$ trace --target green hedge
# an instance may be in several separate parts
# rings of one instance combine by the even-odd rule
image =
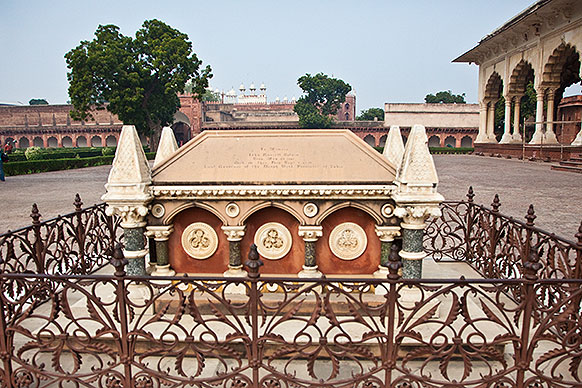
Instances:
[[[111,164],[114,157],[112,154],[107,156],[100,156],[84,158],[70,158],[43,160],[9,162],[4,164],[3,168],[7,176],[21,175],[28,174],[63,170],[97,166]],[[155,153],[151,153],[147,152],[146,156],[149,161],[155,158]]]
[[[92,157],[114,155],[115,151],[115,147],[76,147],[72,148],[42,148],[38,150],[41,155],[41,160],[67,159],[68,158],[87,158]],[[26,161],[25,152],[18,150],[8,155],[10,162]],[[149,147],[144,147],[144,152],[149,153]]]

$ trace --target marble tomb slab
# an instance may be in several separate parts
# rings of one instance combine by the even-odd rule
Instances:
[[[205,131],[182,147],[175,154],[160,162],[152,172],[153,185],[290,185],[338,184],[345,185],[385,185],[393,182],[396,174],[395,167],[380,154],[349,130],[297,130],[291,131],[265,130],[232,131]]]

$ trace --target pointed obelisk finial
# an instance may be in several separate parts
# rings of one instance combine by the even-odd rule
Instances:
[[[396,171],[398,171],[402,163],[404,152],[404,145],[401,134],[399,126],[393,125],[390,128],[386,141],[383,153],[383,155],[390,163],[394,165]]]
[[[173,132],[172,128],[168,127],[164,127],[162,131],[159,144],[153,166],[155,169],[163,161],[175,153],[178,148],[177,142]]]

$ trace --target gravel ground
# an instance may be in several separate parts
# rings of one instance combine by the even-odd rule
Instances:
[[[535,225],[572,240],[582,219],[582,174],[556,171],[550,170],[549,164],[467,155],[435,155],[435,161],[440,180],[439,191],[448,199],[460,199],[465,197],[468,187],[472,185],[476,194],[475,202],[490,205],[496,192],[501,200],[501,212],[523,220],[530,203],[534,205],[537,217]],[[106,181],[110,166],[99,166],[90,168],[8,177],[5,182],[0,182],[0,232],[30,224],[31,205],[37,202],[41,215],[46,219],[73,211],[74,194],[79,193],[85,206],[101,202],[100,198],[105,192],[104,185]]]

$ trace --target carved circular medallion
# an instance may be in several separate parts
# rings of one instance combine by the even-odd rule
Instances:
[[[260,255],[267,259],[274,260],[282,258],[290,251],[292,243],[292,236],[288,229],[282,224],[274,222],[270,222],[259,227],[255,234],[254,241],[257,247],[257,249]]]
[[[354,223],[346,222],[335,227],[330,234],[329,239],[329,245],[331,250],[334,255],[343,260],[353,260],[359,257],[366,250],[367,244],[367,238],[364,230],[358,225]]]
[[[193,223],[186,227],[181,237],[182,246],[186,253],[190,256],[196,259],[206,259],[216,252],[218,245],[218,236],[212,227],[206,223],[199,222]]]
[[[314,217],[318,212],[319,210],[316,204],[310,202],[310,203],[305,204],[303,210],[305,215],[310,218]]]
[[[158,204],[153,205],[151,209],[151,213],[154,217],[159,218],[163,217],[165,213],[165,207],[161,204],[158,203]]]
[[[394,208],[393,204],[387,203],[383,205],[381,209],[381,213],[384,217],[389,218],[393,216]]]
[[[230,217],[232,218],[237,217],[240,213],[240,209],[238,205],[236,203],[232,202],[228,204],[227,203],[225,210],[226,214]]]

